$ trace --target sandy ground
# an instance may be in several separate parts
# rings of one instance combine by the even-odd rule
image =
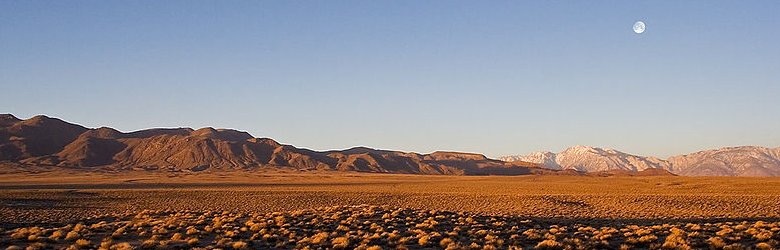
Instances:
[[[425,249],[438,248],[461,249],[504,249],[513,247],[551,249],[633,249],[742,248],[771,249],[780,245],[780,178],[517,176],[434,176],[274,170],[274,171],[210,173],[170,173],[148,172],[118,173],[92,173],[55,171],[7,172],[0,174],[0,246],[89,249],[103,247],[107,249],[236,248],[260,248]]]
[[[5,174],[0,177],[0,222],[6,224],[51,222],[62,223],[118,212],[167,209],[204,211],[277,212],[341,205],[385,205],[402,208],[476,212],[486,214],[508,214],[523,217],[562,220],[583,220],[596,219],[653,221],[679,219],[780,219],[780,178],[609,177],[553,176],[436,176],[286,171],[265,171],[256,173],[234,172],[216,174],[126,173],[84,173],[50,172],[34,174]]]

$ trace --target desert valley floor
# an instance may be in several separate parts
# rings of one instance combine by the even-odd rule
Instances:
[[[268,248],[419,249],[430,248],[475,249],[537,248],[546,249],[678,249],[695,248],[732,249],[772,249],[780,247],[780,178],[647,176],[641,177],[547,176],[446,176],[305,172],[291,171],[183,174],[179,173],[89,173],[79,172],[3,173],[0,177],[0,247],[15,249],[77,248],[86,249]]]

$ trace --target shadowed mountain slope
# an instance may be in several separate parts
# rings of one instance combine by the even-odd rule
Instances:
[[[542,168],[535,164],[520,161],[510,163],[491,159],[479,154],[452,152],[438,152],[423,154],[373,149],[364,147],[320,152],[281,144],[269,138],[255,138],[247,132],[228,129],[203,128],[196,130],[188,128],[171,128],[151,129],[125,133],[106,127],[90,129],[55,118],[37,116],[27,120],[22,120],[8,114],[0,117],[0,160],[30,166],[51,166],[82,169],[104,169],[126,171],[139,170],[194,171],[250,170],[267,167],[284,167],[309,170],[327,170],[390,173],[464,175],[576,174],[576,172],[559,172]]]

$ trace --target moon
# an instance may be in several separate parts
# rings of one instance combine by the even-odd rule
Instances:
[[[638,21],[634,23],[633,27],[633,31],[638,34],[640,34],[644,32],[646,27],[645,23],[642,21]]]

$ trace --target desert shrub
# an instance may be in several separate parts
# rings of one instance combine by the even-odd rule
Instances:
[[[717,232],[716,231],[716,235],[722,237],[729,236],[732,232],[733,234],[733,230],[729,228],[725,228],[721,230]]]
[[[418,244],[422,246],[426,246],[429,243],[430,237],[426,235],[423,236],[418,239]]]
[[[183,236],[181,233],[175,233],[171,238],[171,240],[176,241],[178,241],[182,240]]]
[[[653,235],[644,235],[638,239],[638,242],[644,244],[648,244],[654,242],[658,239],[657,236]]]
[[[150,239],[148,240],[147,240],[142,243],[142,247],[145,248],[152,248],[158,245],[158,242],[156,240]]]
[[[134,249],[130,243],[124,242],[122,243],[115,244],[110,247],[111,250],[130,250]]]
[[[32,244],[28,246],[27,246],[26,250],[38,250],[48,249],[52,248],[45,243],[41,242],[37,242]]]
[[[329,236],[329,234],[325,232],[321,232],[311,237],[311,243],[317,245],[318,245],[322,244],[326,242]]]
[[[90,241],[85,239],[78,239],[77,241],[76,239],[75,245],[79,246],[80,247],[86,247],[90,245]]]
[[[679,249],[681,250],[690,249],[690,247],[687,243],[685,239],[681,234],[677,233],[673,233],[666,238],[662,246],[662,248],[667,249]]]
[[[232,248],[237,249],[244,249],[248,248],[248,244],[246,242],[240,241],[236,241],[238,242],[233,242],[231,245]]]
[[[100,242],[99,249],[110,249],[113,243],[113,240],[110,238],[105,238],[104,240]]]
[[[719,249],[723,248],[726,244],[724,240],[722,238],[718,237],[710,237],[707,241],[707,242],[711,248],[718,249]]]
[[[536,246],[537,249],[558,249],[563,247],[563,244],[560,243],[555,240],[547,239],[548,240],[544,240],[538,243]]]
[[[347,237],[336,237],[338,238],[334,238],[331,242],[333,248],[338,249],[345,249],[348,247],[349,243],[349,238]]]
[[[528,239],[533,240],[537,240],[542,239],[542,235],[540,234],[538,230],[534,229],[527,229],[529,230],[525,230],[522,234],[526,236]]]
[[[253,232],[258,232],[263,228],[261,224],[257,223],[255,223],[250,226],[249,230]]]
[[[738,243],[732,243],[734,244],[727,245],[722,248],[725,250],[741,250],[746,249],[745,247]]]
[[[27,228],[18,228],[20,229],[16,229],[14,233],[10,234],[13,239],[24,239],[28,237],[29,236],[29,232]]]
[[[63,237],[64,232],[60,230],[56,230],[52,232],[52,233],[49,237],[49,239],[54,240],[58,240]]]
[[[65,238],[65,240],[75,240],[79,238],[81,236],[75,231],[72,231],[68,232]]]
[[[443,238],[439,243],[439,245],[443,248],[445,248],[451,244],[455,243],[454,242],[451,238]]]
[[[765,241],[770,239],[773,237],[773,233],[770,231],[763,231],[762,229],[762,231],[755,233],[752,237],[760,241]]]

